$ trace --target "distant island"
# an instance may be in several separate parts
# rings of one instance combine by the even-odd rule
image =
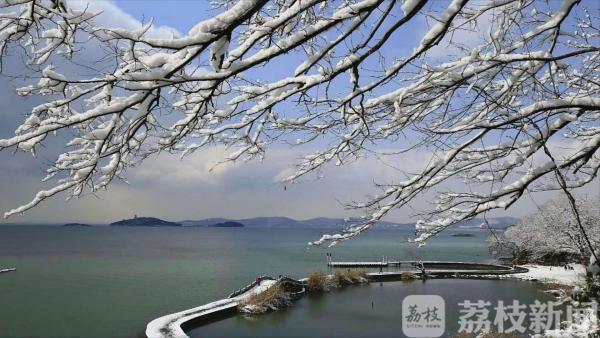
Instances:
[[[457,233],[450,236],[455,237],[475,237],[475,235],[474,234],[466,233]]]
[[[111,223],[110,222],[110,226],[141,226],[160,227],[167,226],[165,227],[176,226],[181,226],[181,224],[179,223],[167,221],[160,219],[152,217],[133,217],[135,218],[123,220]]]
[[[225,221],[227,222],[222,222],[210,225],[208,226],[211,227],[243,227],[245,226],[241,223],[232,221]]]
[[[92,225],[81,223],[67,223],[62,226],[69,227],[89,227]]]

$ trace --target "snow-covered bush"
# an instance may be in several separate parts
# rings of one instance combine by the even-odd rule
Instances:
[[[585,262],[591,254],[590,248],[577,222],[574,214],[566,198],[560,198],[549,201],[541,206],[539,210],[532,215],[524,219],[518,224],[508,228],[500,239],[500,244],[510,249],[516,261],[522,262],[531,261],[542,262],[563,263],[576,261]],[[600,247],[600,207],[598,201],[598,196],[578,196],[576,203],[581,222],[586,234],[591,242],[596,247]],[[499,246],[493,238],[492,241],[495,246]]]
[[[231,150],[224,161],[262,159],[275,144],[309,146],[295,173],[284,179],[289,182],[333,164],[344,165],[367,155],[386,164],[407,162],[410,156],[425,154],[423,160],[401,169],[397,179],[376,185],[382,192],[348,206],[363,210],[364,217],[341,233],[323,236],[314,244],[335,243],[355,237],[398,208],[402,208],[427,191],[440,191],[431,208],[421,213],[416,241],[421,242],[454,224],[492,210],[509,208],[528,191],[556,190],[555,174],[561,172],[570,189],[590,184],[600,167],[600,84],[600,72],[598,10],[584,1],[494,1],[274,0],[212,0],[216,14],[194,26],[186,35],[163,38],[151,35],[151,23],[136,29],[101,27],[95,23],[95,12],[73,10],[66,0],[0,1],[0,61],[4,61],[12,47],[27,54],[30,68],[39,67],[38,79],[17,90],[21,96],[42,96],[44,102],[32,108],[14,134],[0,138],[0,150],[37,151],[58,131],[70,136],[63,153],[48,166],[46,179],[53,186],[37,193],[30,202],[6,212],[5,217],[24,212],[63,191],[74,197],[106,188],[114,180],[136,172],[134,167],[144,160],[165,151],[185,155],[216,144]],[[101,45],[102,59],[116,61],[93,72],[94,63],[75,76],[61,58],[69,59],[81,53],[80,40]],[[459,180],[467,184],[448,184]]]
[[[580,338],[597,337],[600,329],[598,325],[598,314],[591,309],[585,309],[582,316],[577,322],[566,322],[563,328],[552,330],[546,330],[543,335],[536,335],[535,338]]]

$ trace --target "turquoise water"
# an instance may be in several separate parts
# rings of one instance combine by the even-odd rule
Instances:
[[[477,237],[450,237],[450,232],[419,249],[404,241],[410,232],[397,230],[376,230],[332,249],[308,248],[306,243],[319,237],[324,231],[315,229],[185,228],[153,228],[2,226],[0,230],[0,267],[16,267],[18,271],[0,275],[0,337],[137,337],[142,335],[147,322],[159,316],[195,306],[221,298],[263,274],[273,275],[286,274],[292,277],[304,277],[312,270],[325,268],[325,251],[332,251],[336,260],[378,260],[384,254],[390,258],[483,261],[490,259],[484,240],[488,234],[476,231]]]

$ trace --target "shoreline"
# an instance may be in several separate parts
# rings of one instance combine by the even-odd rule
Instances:
[[[260,282],[254,282],[243,288],[233,293],[227,298],[216,301],[190,309],[167,315],[152,320],[146,327],[145,334],[147,338],[189,338],[183,329],[189,322],[220,313],[229,312],[236,312],[239,304],[252,295],[262,293],[279,282],[271,277],[262,277]],[[535,281],[545,284],[558,284],[572,286],[581,286],[585,281],[585,267],[581,265],[573,265],[574,270],[566,270],[562,267],[553,267],[537,265],[509,266],[503,266],[495,264],[489,264],[493,268],[504,267],[495,271],[459,269],[461,270],[428,271],[418,277],[435,279],[454,278],[469,279],[473,278],[488,279],[515,279],[525,281]],[[388,282],[401,280],[401,273],[393,272],[372,272],[367,274],[370,281]],[[443,262],[447,264],[466,266],[470,264],[479,267],[486,265],[481,263]],[[304,278],[297,281],[305,283],[308,278]]]
[[[566,270],[561,266],[549,266],[533,264],[520,265],[529,270],[523,273],[519,273],[508,276],[508,278],[513,278],[528,281],[537,281],[546,284],[559,284],[567,286],[581,286],[585,284],[586,276],[586,267],[581,264],[571,264],[574,270]]]

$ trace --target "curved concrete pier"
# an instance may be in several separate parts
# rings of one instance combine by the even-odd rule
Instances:
[[[494,264],[459,262],[425,261],[392,261],[388,262],[328,262],[329,267],[371,267],[403,266],[414,267],[413,271],[372,272],[367,274],[367,278],[372,281],[395,281],[402,280],[404,273],[411,272],[422,278],[495,278],[499,275],[503,275],[527,272],[528,269],[520,267],[512,267]],[[269,277],[261,277],[256,281],[243,288],[232,293],[226,298],[197,307],[161,317],[152,321],[147,325],[145,333],[147,338],[189,338],[182,328],[185,324],[204,317],[222,313],[231,313],[237,311],[237,306],[251,295],[261,293],[278,283],[305,284],[307,277],[298,281],[285,277],[281,277],[277,280]],[[304,290],[296,293],[302,294]]]
[[[201,317],[227,312],[236,311],[237,305],[253,294],[257,294],[265,291],[278,282],[273,279],[262,279],[259,283],[253,282],[247,287],[243,289],[244,291],[236,295],[236,293],[232,294],[233,297],[223,299],[190,309],[160,317],[152,321],[147,325],[145,333],[147,338],[189,338],[181,327],[186,323]]]

